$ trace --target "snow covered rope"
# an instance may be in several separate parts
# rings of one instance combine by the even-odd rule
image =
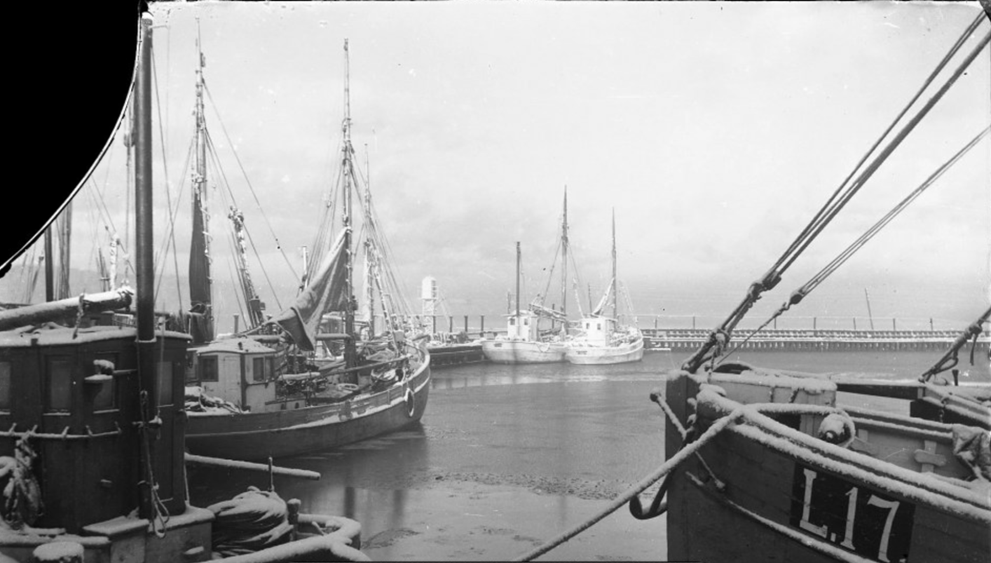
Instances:
[[[747,406],[740,406],[728,415],[713,424],[695,441],[686,446],[660,466],[657,470],[617,497],[604,509],[579,525],[559,535],[547,542],[514,560],[515,561],[530,561],[571,539],[612,513],[672,471],[686,459],[695,453],[731,424],[735,423],[746,411]]]

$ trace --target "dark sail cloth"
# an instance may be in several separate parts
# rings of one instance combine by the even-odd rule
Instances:
[[[325,257],[320,267],[310,281],[310,285],[298,296],[294,304],[270,321],[277,323],[289,333],[298,347],[306,351],[314,351],[314,340],[323,314],[332,311],[344,311],[347,280],[347,249],[344,242],[349,229],[341,230],[331,250]]]

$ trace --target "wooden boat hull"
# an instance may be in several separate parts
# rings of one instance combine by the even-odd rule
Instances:
[[[537,342],[520,340],[484,340],[482,344],[482,350],[488,360],[495,363],[514,364],[541,363],[552,363],[565,361],[566,348],[564,344],[558,343]]]
[[[383,434],[395,431],[418,422],[426,409],[429,394],[430,368],[428,362],[404,383],[397,383],[378,393],[358,396],[349,401],[306,407],[302,401],[286,404],[287,410],[238,414],[190,414],[187,424],[185,444],[190,453],[223,458],[247,460],[264,460],[269,457],[278,458],[331,449]]]
[[[589,365],[604,365],[637,362],[642,360],[644,352],[644,340],[640,338],[633,342],[623,344],[619,346],[590,346],[574,345],[569,347],[566,354],[566,360],[572,364]]]
[[[954,479],[947,481],[946,468],[952,465],[952,445],[941,445],[935,422],[915,433],[933,439],[925,443],[925,449],[911,454],[900,450],[876,452],[881,439],[860,440],[876,428],[858,421],[858,439],[850,450],[823,442],[821,447],[787,428],[779,434],[772,428],[741,423],[720,433],[672,473],[668,493],[668,558],[674,560],[729,561],[801,561],[805,562],[872,561],[983,562],[991,551],[991,489],[975,490]],[[685,399],[696,396],[697,382],[685,376],[667,384],[667,401],[683,424],[687,421]],[[919,464],[930,462],[945,478],[941,480],[880,461],[913,454]],[[680,448],[681,436],[669,423],[666,431],[668,458]],[[878,434],[904,430],[880,423],[876,427]],[[699,419],[706,420],[706,404],[700,398]],[[795,427],[809,422],[794,417]],[[877,459],[862,453],[873,449]],[[698,459],[704,459],[712,475]]]

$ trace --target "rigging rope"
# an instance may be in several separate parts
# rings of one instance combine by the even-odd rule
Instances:
[[[219,155],[213,142],[209,131],[205,131],[205,137],[210,156],[214,164],[214,169],[218,171],[221,177],[224,186],[231,200],[229,205],[225,200],[224,204],[229,207],[232,205],[236,208],[238,207],[235,197],[225,173],[223,169],[220,165]],[[263,275],[276,302],[276,305],[281,311],[282,307],[278,295],[260,258],[259,254],[249,231],[242,221],[242,227],[247,239],[251,246]],[[234,254],[240,256],[235,245],[231,247]],[[296,273],[292,271],[293,276],[298,280]],[[221,197],[225,193],[221,190]],[[246,264],[242,264],[242,266],[246,268]],[[237,260],[241,264],[241,259]]]
[[[158,114],[159,127],[158,128],[162,153],[162,164],[165,186],[165,190],[167,206],[171,209],[171,185],[168,178],[168,160],[165,154],[166,140],[165,142],[164,123],[161,113],[162,104],[160,98],[158,86],[157,68],[155,63],[154,48],[152,45],[152,70],[155,98],[158,103],[156,105],[156,110]],[[169,242],[171,246],[176,277],[176,287],[179,304],[179,311],[183,310],[182,301],[182,296],[180,282],[180,273],[177,258],[177,249],[174,234],[174,229],[170,229]],[[159,287],[156,287],[155,299],[157,300]],[[169,245],[163,250],[164,254],[168,253]],[[164,279],[164,265],[161,274]]]
[[[234,148],[234,144],[231,140],[224,125],[209,88],[204,80],[203,85],[209,99],[213,107],[225,137],[230,145],[236,161],[244,176],[247,184],[254,200],[266,223],[276,243],[276,247],[281,253],[294,277],[297,281],[300,279],[298,274],[296,273],[284,251],[260,203],[242,164]]]
[[[183,175],[180,183],[178,196],[174,207],[171,207],[171,211],[168,216],[169,222],[169,236],[164,239],[162,248],[156,256],[167,253],[168,249],[169,240],[172,240],[174,245],[174,238],[171,236],[175,229],[175,221],[182,198],[185,185],[185,175]],[[164,279],[164,262],[161,262],[162,272],[156,276],[158,281],[155,291],[156,301],[160,288],[160,286]],[[191,140],[187,153],[186,160],[182,169],[185,170],[189,164],[190,156],[194,149],[194,140]],[[181,287],[178,288],[179,294],[180,304],[181,306]],[[160,261],[156,259],[155,262],[157,270]]]
[[[767,320],[731,350],[723,354],[724,358],[729,356],[791,307],[799,303],[871,239],[892,220],[914,201],[962,157],[981,140],[991,132],[991,125],[976,135],[971,141],[944,163],[919,186],[821,270],[802,286],[793,292],[787,301],[782,304]]]
[[[549,293],[550,287],[557,261],[559,255],[562,247],[562,241],[559,239],[555,249],[555,253],[550,270],[547,277],[547,283],[545,287],[545,291],[541,294],[535,300],[538,304],[543,305],[544,301]]]
[[[764,292],[776,286],[787,269],[849,201],[904,139],[945,94],[991,40],[991,33],[987,33],[960,64],[951,76],[880,152],[852,183],[846,185],[862,164],[921,95],[921,90],[912,99],[839,187],[785,252],[761,279],[752,283],[745,297],[721,325],[711,332],[708,339],[684,364],[684,369],[693,373],[703,363],[711,357],[706,355],[722,340],[728,341],[731,332]],[[969,26],[926,81],[922,90],[932,83],[935,76],[970,36],[983,19],[983,15]]]
[[[983,323],[988,322],[991,317],[991,306],[980,318],[967,328],[954,342],[946,353],[930,368],[920,376],[919,381],[925,384],[933,375],[947,370],[955,366],[958,362],[958,351],[965,345],[968,340],[972,338],[975,345],[977,337],[983,332]],[[973,365],[973,347],[971,353],[971,362]]]

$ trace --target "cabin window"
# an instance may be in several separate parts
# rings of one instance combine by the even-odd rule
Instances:
[[[158,362],[158,405],[169,405],[173,403],[173,385],[174,367],[171,362]]]
[[[601,330],[602,329],[602,325],[600,321],[599,323],[596,323],[596,328],[597,330]]]
[[[48,358],[46,381],[47,396],[46,411],[69,411],[71,404],[72,380],[72,360],[65,358]]]
[[[270,356],[265,358],[266,362],[266,366],[268,377],[275,377],[274,361],[273,357]]]
[[[217,357],[201,357],[199,359],[199,377],[201,381],[208,382],[215,382],[219,381],[218,370],[218,364]]]
[[[516,322],[516,319],[514,318],[510,318],[509,321],[509,325],[511,326],[515,326]]]
[[[266,361],[265,363],[266,358],[263,357],[253,358],[253,380],[257,382],[260,381],[265,381],[267,375],[265,369]]]
[[[93,410],[96,411],[108,410],[116,408],[115,398],[116,386],[116,378],[101,384],[93,397]],[[101,360],[105,360],[116,366],[117,362],[117,354],[97,354],[96,359]]]
[[[11,366],[10,362],[0,362],[0,411],[10,411],[11,387]]]

